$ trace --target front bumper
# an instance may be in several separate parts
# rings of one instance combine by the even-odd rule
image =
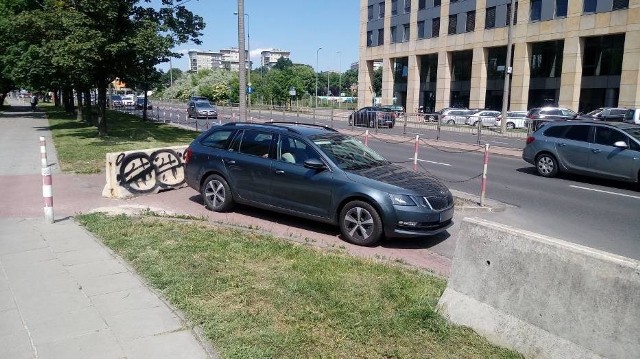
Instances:
[[[453,225],[454,206],[438,211],[434,211],[418,206],[394,206],[396,213],[395,221],[386,224],[385,236],[389,238],[406,238],[424,236],[431,236],[445,231]]]

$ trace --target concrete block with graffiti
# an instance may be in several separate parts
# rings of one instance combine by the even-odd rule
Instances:
[[[179,188],[186,186],[184,172],[183,154],[188,146],[177,146],[173,147],[149,149],[122,152],[106,153],[106,184],[102,192],[103,197],[120,198],[127,198],[141,195],[157,193],[164,190]]]

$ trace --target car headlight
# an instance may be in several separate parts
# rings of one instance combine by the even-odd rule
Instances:
[[[416,204],[410,196],[406,195],[393,194],[389,194],[391,200],[394,205],[407,206],[416,206]]]

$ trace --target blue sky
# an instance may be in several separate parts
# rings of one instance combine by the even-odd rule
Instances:
[[[302,63],[316,67],[316,50],[320,47],[324,48],[318,53],[318,64],[320,70],[344,71],[354,62],[358,61],[359,31],[359,0],[244,0],[244,12],[250,15],[245,18],[245,29],[249,30],[251,57],[255,68],[260,66],[260,50],[274,48],[291,51],[290,59],[295,63]],[[202,16],[206,24],[200,45],[189,43],[180,45],[176,50],[185,54],[182,58],[172,60],[173,66],[184,71],[188,70],[188,59],[185,52],[192,49],[217,51],[221,48],[238,47],[237,24],[237,15],[232,14],[238,10],[237,0],[192,0],[184,5],[194,13]],[[159,67],[166,71],[169,67],[168,63]]]

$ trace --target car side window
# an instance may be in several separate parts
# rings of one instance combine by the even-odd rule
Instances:
[[[248,129],[242,132],[234,141],[231,147],[232,150],[240,153],[262,157],[269,157],[270,149],[274,134],[264,131]]]
[[[568,126],[569,128],[564,136],[565,139],[585,142],[589,140],[588,139],[589,131],[591,126],[585,125],[575,125],[571,126]]]
[[[278,160],[299,165],[303,165],[306,160],[312,158],[319,158],[315,150],[299,139],[286,135],[281,135],[278,145]]]
[[[233,130],[222,130],[218,131],[214,131],[206,137],[199,142],[204,146],[221,149],[225,149],[232,133],[233,133]]]
[[[558,138],[563,138],[565,133],[567,129],[567,126],[552,126],[544,131],[544,135],[547,137]]]
[[[613,146],[615,142],[622,141],[629,144],[629,140],[627,136],[621,132],[615,129],[607,127],[596,127],[595,138],[595,143],[608,146]]]

